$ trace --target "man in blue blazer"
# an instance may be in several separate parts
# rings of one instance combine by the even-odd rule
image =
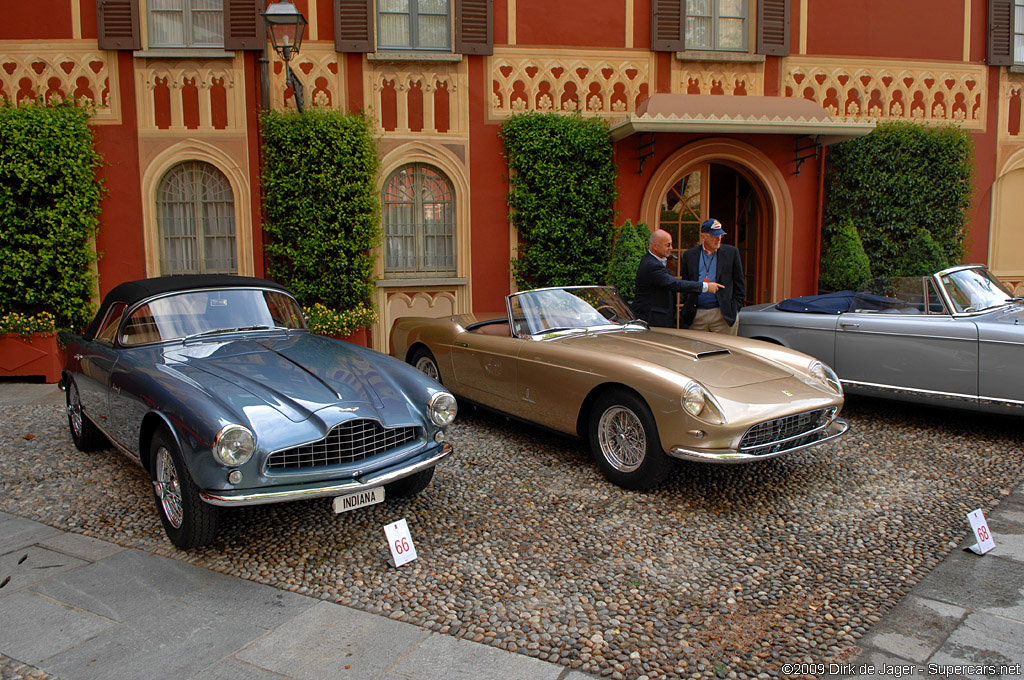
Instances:
[[[722,237],[726,233],[717,219],[708,219],[701,224],[701,243],[683,253],[681,265],[681,278],[693,281],[717,281],[723,286],[717,292],[689,293],[684,301],[681,323],[682,327],[692,330],[708,331],[736,335],[738,330],[737,315],[745,300],[745,282],[740,253],[734,246],[722,244]]]
[[[649,241],[649,249],[639,263],[635,281],[635,294],[632,306],[634,313],[651,326],[675,328],[676,294],[680,292],[696,295],[705,292],[716,293],[722,286],[714,281],[702,282],[684,280],[671,275],[667,270],[665,263],[672,247],[672,236],[666,231],[658,229],[653,232]]]

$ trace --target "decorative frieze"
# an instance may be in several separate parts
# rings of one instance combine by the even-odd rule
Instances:
[[[1024,98],[1024,74],[1010,73],[1008,69],[1000,69],[999,124],[998,136],[1001,142],[1024,142]]]
[[[343,63],[332,42],[304,42],[301,51],[291,63],[292,69],[302,85],[305,107],[318,106],[345,110],[345,81]],[[293,90],[285,84],[286,74],[284,63],[272,50],[267,50],[270,54],[270,106],[276,110],[296,110]]]
[[[648,51],[620,50],[593,51],[556,49],[505,48],[495,50],[495,54],[488,59],[491,87],[491,118],[501,118],[526,111],[573,113],[577,111],[609,118],[621,118],[635,111],[638,104],[648,97],[652,89],[651,76],[654,70],[654,54]]]
[[[987,78],[984,65],[925,62],[887,62],[872,60],[789,57],[783,60],[784,95],[791,97],[800,97],[814,101],[836,117],[908,120],[925,123],[959,124],[966,129],[980,129],[984,128]]]
[[[679,94],[757,96],[764,95],[764,63],[692,61],[672,60],[672,93]]]
[[[39,44],[0,42],[0,98],[15,102],[40,98],[48,102],[65,100],[71,98],[92,103],[95,107],[94,123],[115,123],[120,121],[116,53],[97,49],[94,41],[58,41]]]
[[[466,136],[468,132],[468,67],[464,60],[456,63],[439,62],[366,61],[364,65],[365,91],[370,94],[371,112],[379,129],[384,135],[449,136]]]
[[[137,104],[140,132],[171,131],[178,133],[186,131],[200,131],[214,133],[219,131],[244,132],[246,128],[242,60],[241,52],[232,59],[154,59],[136,60]]]

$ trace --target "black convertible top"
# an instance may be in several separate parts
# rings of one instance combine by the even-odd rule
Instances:
[[[260,278],[223,274],[190,274],[158,277],[125,282],[116,286],[106,294],[96,315],[82,336],[90,340],[94,337],[102,320],[111,306],[117,303],[126,303],[129,307],[137,302],[155,295],[193,289],[229,287],[250,287],[269,288],[289,292],[287,288],[281,284]]]

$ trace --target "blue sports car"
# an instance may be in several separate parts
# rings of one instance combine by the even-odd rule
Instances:
[[[441,385],[402,362],[372,350],[310,333],[299,305],[285,287],[267,280],[223,275],[165,276],[120,284],[106,295],[94,320],[82,335],[69,337],[63,378],[71,436],[77,448],[87,452],[112,445],[144,468],[152,478],[157,507],[168,538],[185,551],[213,541],[225,508],[333,496],[336,513],[423,491],[431,480],[435,465],[453,452],[444,435],[457,413],[456,400]]]

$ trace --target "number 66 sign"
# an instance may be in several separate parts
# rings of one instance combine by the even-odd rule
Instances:
[[[393,566],[397,568],[417,558],[416,551],[405,518],[385,526],[384,530],[392,556]]]
[[[979,555],[983,554],[994,548],[994,541],[982,511],[979,509],[968,514],[967,517],[975,535],[977,542],[974,546],[969,546],[969,549]]]

